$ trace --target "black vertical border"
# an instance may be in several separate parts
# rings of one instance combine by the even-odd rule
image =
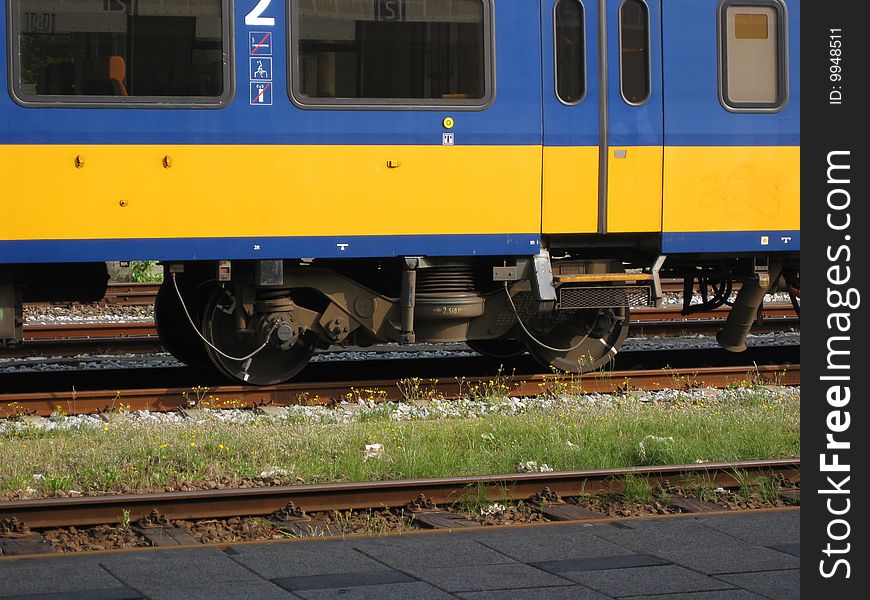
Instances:
[[[868,341],[866,312],[870,309],[870,292],[865,280],[870,272],[868,246],[870,220],[866,206],[870,163],[867,158],[866,119],[870,106],[863,97],[861,84],[870,65],[866,24],[862,16],[864,3],[851,0],[806,0],[802,3],[800,52],[801,60],[801,220],[802,226],[801,279],[809,284],[802,291],[801,349],[802,377],[801,400],[802,477],[801,544],[801,591],[804,599],[827,598],[841,600],[866,597],[870,575],[867,548],[870,538],[866,528],[868,504],[867,483],[867,439],[870,435],[866,389],[870,376],[870,362],[863,348]],[[849,450],[826,450],[829,414],[836,409],[828,403],[827,394],[832,382],[821,378],[830,374],[850,375],[850,381],[836,382],[850,388],[851,401],[839,411],[849,411],[850,425],[846,431],[834,434],[836,441],[849,441]],[[829,212],[841,224],[845,215],[828,207],[828,193],[837,188],[847,188],[851,201],[848,208],[850,227],[837,232],[828,225]],[[848,151],[849,181],[847,185],[828,183],[828,155],[835,151]],[[830,307],[829,292],[853,288],[862,295],[858,308]],[[831,81],[831,29],[840,29],[842,81]],[[837,360],[851,367],[834,372],[828,368],[829,337],[848,336],[849,340],[836,342],[840,350],[848,349],[850,354]],[[849,522],[849,536],[841,541],[831,540],[827,529],[832,520],[840,518]],[[852,269],[849,283],[835,286],[828,278],[830,268],[835,265]],[[850,465],[849,472],[823,472],[819,461],[826,452],[829,464],[835,452],[840,463]],[[849,313],[850,331],[846,333],[828,327],[831,313]],[[849,576],[841,563],[831,577],[822,576],[823,569],[830,574],[838,557],[849,561]],[[837,261],[828,258],[842,246],[849,246],[851,258],[847,263],[845,251]],[[834,510],[844,510],[847,497],[851,504],[848,512],[838,517],[830,513],[827,503],[830,498]],[[823,492],[832,488],[828,476],[850,494],[831,494]],[[838,538],[848,529],[840,522],[830,529]],[[828,543],[835,549],[849,549],[848,553],[825,555]],[[830,102],[833,90],[843,93],[840,105]],[[845,196],[837,194],[838,203]]]

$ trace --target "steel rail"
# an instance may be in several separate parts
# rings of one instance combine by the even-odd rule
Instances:
[[[407,400],[409,382],[384,379],[317,383],[291,383],[274,386],[219,386],[198,394],[189,388],[60,391],[47,393],[13,393],[0,396],[0,417],[11,417],[22,414],[49,416],[59,408],[67,414],[87,414],[125,410],[169,411],[195,407],[224,408],[248,408],[260,405],[288,406],[333,404],[349,398],[363,397],[387,401]],[[414,382],[418,394],[436,398],[452,399],[471,396],[475,387],[497,383],[512,397],[530,397],[549,392],[610,393],[630,389],[656,390],[704,387],[722,388],[750,383],[792,386],[800,384],[800,366],[791,364],[782,365],[614,371],[604,371],[582,375],[563,375],[551,374],[420,379]]]
[[[84,323],[48,325],[24,325],[24,346],[2,350],[0,356],[17,357],[31,355],[35,352],[62,355],[93,353],[105,353],[158,352],[163,350],[154,323],[149,321],[130,323]],[[654,336],[671,336],[689,332],[696,334],[718,331],[728,314],[728,308],[723,308],[682,316],[678,307],[636,309],[631,312],[631,330],[633,335]],[[772,304],[764,307],[764,316],[754,328],[754,333],[798,329],[800,321],[790,304]]]
[[[634,467],[600,470],[587,470],[424,479],[200,491],[52,499],[21,500],[0,502],[0,519],[14,519],[25,526],[34,529],[119,523],[122,519],[135,521],[156,511],[170,520],[217,518],[268,515],[286,507],[290,502],[308,512],[359,509],[400,507],[412,502],[421,494],[436,504],[452,504],[471,494],[475,496],[485,493],[499,499],[521,500],[530,498],[546,487],[562,496],[621,492],[626,476],[646,477],[652,486],[671,486],[690,485],[699,481],[721,487],[739,487],[742,472],[777,477],[792,485],[800,484],[800,458],[776,460],[761,460],[683,465]]]

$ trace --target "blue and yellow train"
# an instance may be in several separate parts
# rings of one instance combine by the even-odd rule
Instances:
[[[705,307],[728,301],[734,280],[743,284],[719,342],[739,351],[766,290],[799,288],[799,0],[9,0],[0,20],[7,47],[0,74],[9,85],[0,106],[0,344],[20,342],[22,301],[99,297],[106,284],[105,261],[160,260],[166,275],[156,306],[157,328],[170,351],[189,364],[211,364],[235,379],[263,385],[286,380],[301,370],[317,347],[383,342],[464,341],[486,355],[505,356],[527,351],[546,364],[579,372],[598,367],[615,355],[627,332],[631,307],[658,303],[661,275],[681,276],[705,289]]]

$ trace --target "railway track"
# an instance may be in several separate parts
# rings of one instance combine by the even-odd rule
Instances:
[[[561,498],[621,493],[627,478],[644,478],[653,489],[689,489],[701,479],[707,487],[737,488],[750,477],[776,477],[782,487],[791,490],[792,499],[799,498],[800,458],[775,460],[760,460],[664,466],[646,466],[611,469],[506,474],[486,476],[286,486],[50,499],[17,500],[0,502],[0,521],[10,531],[17,528],[23,535],[27,530],[143,522],[171,527],[170,521],[236,517],[269,516],[295,523],[303,532],[307,513],[342,511],[357,509],[386,509],[403,507],[417,515],[419,521],[458,527],[469,526],[440,513],[439,507],[460,502],[471,491],[479,497],[493,498],[500,501],[523,500],[543,511],[549,510],[552,520],[595,519],[594,514],[563,502]],[[682,512],[703,512],[711,510],[708,502],[682,502]]]
[[[631,389],[655,391],[663,389],[703,387],[723,388],[747,383],[785,385],[800,385],[800,366],[793,364],[731,367],[656,369],[601,372],[582,376],[547,374],[466,376],[447,378],[370,379],[343,381],[295,382],[276,386],[252,387],[232,385],[139,389],[68,390],[52,392],[7,393],[0,396],[0,417],[31,415],[47,417],[59,410],[67,414],[91,414],[124,410],[172,411],[199,408],[261,408],[266,406],[327,405],[347,400],[408,401],[429,398],[453,399],[471,396],[489,388],[506,396],[525,397],[573,392],[592,393],[610,393]]]
[[[25,344],[20,347],[5,349],[0,353],[0,357],[19,357],[36,355],[73,356],[81,354],[108,354],[151,353],[163,351],[155,326],[150,322],[52,324],[48,325],[25,325]],[[638,309],[632,311],[632,335],[649,337],[712,334],[721,329],[729,309],[724,308],[683,316],[677,307]],[[753,330],[754,334],[799,329],[799,319],[790,304],[771,304],[764,307],[764,314]]]

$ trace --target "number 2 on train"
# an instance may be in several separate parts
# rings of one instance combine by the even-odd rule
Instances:
[[[266,11],[272,0],[259,0],[257,4],[245,17],[245,24],[255,26],[275,26],[275,17],[262,17],[261,15]]]

